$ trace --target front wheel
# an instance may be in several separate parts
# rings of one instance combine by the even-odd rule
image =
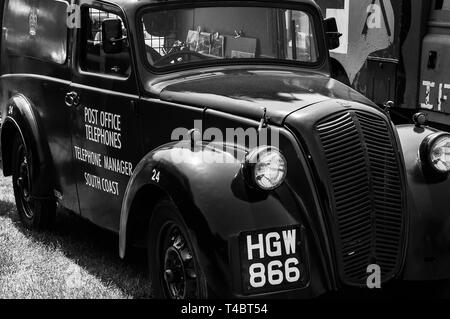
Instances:
[[[170,200],[163,200],[158,203],[154,209],[150,223],[148,238],[148,260],[150,272],[150,278],[152,285],[154,297],[161,299],[206,299],[207,296],[206,281],[201,269],[197,255],[198,247],[193,237],[184,222],[177,207]]]
[[[25,143],[20,135],[16,134],[13,141],[12,156],[13,174],[13,187],[17,209],[21,220],[23,224],[27,229],[34,230],[39,230],[49,228],[52,224],[54,220],[56,211],[56,205],[54,201],[49,199],[45,199],[34,198],[32,194],[31,187],[34,176],[33,160],[31,151],[27,149]],[[50,199],[50,190],[49,193],[49,197]]]

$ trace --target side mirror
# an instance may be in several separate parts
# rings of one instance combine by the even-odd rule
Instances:
[[[122,52],[123,48],[123,42],[127,37],[123,37],[122,28],[122,24],[121,20],[117,19],[105,19],[102,23],[102,35],[103,49],[105,53],[113,54]]]
[[[329,18],[324,20],[325,28],[325,30],[327,38],[328,49],[331,50],[338,48],[340,45],[340,40],[339,40],[342,35],[342,34],[338,32],[338,29],[336,20],[333,16],[333,18]]]

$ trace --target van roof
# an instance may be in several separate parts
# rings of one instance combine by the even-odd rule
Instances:
[[[184,4],[182,3],[208,2],[204,0],[192,0],[188,1],[184,0],[136,0],[132,1],[128,0],[98,0],[102,2],[115,4],[125,9],[129,9],[136,8],[136,3],[138,3],[138,8],[142,5],[149,4],[166,3],[175,3]],[[314,0],[255,0],[261,2],[268,2],[277,3],[281,2],[290,3],[304,3],[312,5],[319,8],[317,4],[316,4]],[[219,1],[209,0],[209,2],[218,2]],[[69,1],[71,0],[66,0]]]

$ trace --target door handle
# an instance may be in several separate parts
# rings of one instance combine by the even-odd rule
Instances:
[[[65,99],[65,104],[69,107],[77,107],[80,103],[80,99],[79,95],[75,92],[70,92],[66,94]]]

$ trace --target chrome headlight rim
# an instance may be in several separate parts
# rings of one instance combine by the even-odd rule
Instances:
[[[271,146],[262,146],[256,148],[249,153],[246,157],[243,166],[244,175],[246,180],[249,185],[255,188],[259,189],[263,191],[272,191],[282,186],[286,178],[287,174],[287,161],[285,157],[282,153],[277,147]],[[279,156],[282,161],[284,165],[284,170],[278,182],[270,187],[265,187],[260,183],[257,180],[256,172],[255,168],[258,163],[259,159],[268,154],[272,154],[275,153]]]
[[[446,138],[450,139],[450,133],[441,132],[437,132],[427,136],[422,143],[420,147],[420,158],[422,163],[422,167],[431,171],[436,174],[443,175],[448,175],[450,172],[450,165],[447,170],[441,170],[433,163],[432,158],[432,152],[434,147],[441,139]]]

